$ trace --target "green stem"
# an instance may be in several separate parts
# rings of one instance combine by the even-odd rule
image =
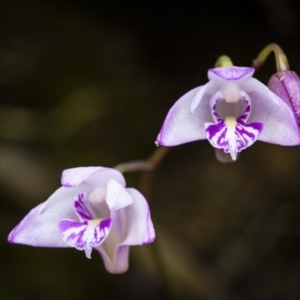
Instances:
[[[287,58],[280,46],[274,43],[270,43],[272,44],[267,45],[258,55],[256,59],[253,60],[253,66],[256,70],[257,69],[262,66],[265,61],[269,55],[273,52],[275,56],[276,64],[277,71],[284,71],[289,70],[289,66]]]

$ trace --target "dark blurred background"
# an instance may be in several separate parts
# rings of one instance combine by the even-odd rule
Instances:
[[[243,152],[237,163],[224,165],[216,161],[213,149],[207,141],[197,142],[174,147],[155,175],[150,204],[157,235],[156,246],[131,247],[130,270],[124,275],[110,275],[105,270],[100,256],[94,251],[91,260],[85,258],[84,253],[70,249],[42,249],[7,244],[6,239],[9,232],[31,208],[44,201],[60,184],[60,175],[63,169],[78,166],[114,166],[119,163],[148,157],[155,149],[154,142],[168,109],[185,92],[207,81],[207,69],[212,67],[219,55],[228,54],[237,66],[248,66],[262,48],[270,42],[277,42],[286,52],[292,69],[300,74],[300,3],[292,0],[199,1],[192,5],[189,1],[154,4],[141,2],[120,4],[104,1],[74,1],[3,0],[0,5],[0,120],[1,256],[0,299],[146,299],[263,300],[300,299],[300,186],[299,182],[300,151],[298,147],[281,147],[258,142]],[[273,56],[255,75],[265,84],[275,70]],[[131,174],[127,176],[128,186],[138,187],[139,174]],[[162,265],[158,266],[153,256],[153,250],[160,255]]]

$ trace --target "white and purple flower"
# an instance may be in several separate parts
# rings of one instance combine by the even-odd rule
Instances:
[[[125,180],[122,174],[114,169],[99,167],[81,167],[65,170],[62,175],[62,186],[51,195],[47,201],[34,208],[14,229],[8,237],[8,242],[41,247],[73,247],[84,252],[89,259],[93,248],[101,254],[107,271],[113,273],[122,273],[128,269],[129,246],[147,244],[153,242],[155,234],[147,202],[140,192],[134,189],[125,187]]]
[[[300,135],[298,126],[293,112],[289,105],[271,91],[263,84],[253,77],[254,69],[247,67],[222,67],[208,70],[209,82],[202,86],[195,88],[184,95],[175,103],[168,113],[157,139],[158,144],[164,146],[173,146],[197,140],[207,139],[216,148],[230,154],[232,159],[236,161],[237,153],[250,146],[257,140],[275,144],[291,146],[300,144]]]

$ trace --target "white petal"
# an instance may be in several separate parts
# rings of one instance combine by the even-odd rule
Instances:
[[[104,243],[101,245],[96,248],[96,249],[100,254],[103,260],[105,268],[109,273],[115,274],[119,274],[123,273],[127,271],[129,266],[129,246],[125,245],[119,245],[115,250],[114,256],[112,260],[107,254]]]
[[[112,211],[113,224],[110,233],[104,243],[96,248],[102,256],[107,271],[113,273],[121,273],[126,271],[128,267],[128,263],[129,245],[140,245],[150,243],[154,240],[155,234],[147,202],[140,192],[134,189],[128,188],[127,190],[133,199],[133,204],[125,207],[116,211]]]
[[[58,226],[59,222],[63,219],[67,219],[78,220],[73,207],[73,200],[70,198],[61,202],[47,210],[41,212],[41,207],[43,207],[45,203],[40,204],[29,212],[25,217],[13,230],[8,237],[8,241],[11,243],[15,243],[28,245],[42,247],[70,247],[64,241],[61,236],[59,232]]]
[[[192,115],[193,113],[197,107],[200,103],[203,98],[205,93],[206,93],[209,83],[208,83],[204,85],[199,87],[195,95],[192,100],[190,107],[190,111]]]
[[[131,188],[127,188],[128,192],[132,195],[133,200],[133,204],[125,208],[126,217],[125,238],[123,244],[130,245],[139,245],[151,243],[155,238],[155,233],[153,225],[151,218],[150,211],[147,201],[141,193],[135,189]]]
[[[111,179],[108,184],[107,186],[106,195],[106,202],[110,210],[117,210],[125,207],[133,203],[133,201],[132,197],[124,187],[119,183],[113,179]]]
[[[264,128],[258,139],[265,142],[282,145],[291,146],[300,144],[300,137],[299,128],[294,115],[293,112],[288,105],[261,83],[252,78],[251,81],[251,87],[255,86],[255,90],[248,89],[248,93],[251,99],[252,111],[248,121],[249,123],[257,121],[263,123]],[[252,84],[252,80],[255,80],[254,84]]]
[[[181,97],[172,107],[169,111],[158,136],[157,141],[160,145],[165,146],[175,146],[181,144],[186,143],[197,140],[206,139],[206,135],[204,129],[204,123],[213,121],[211,114],[211,111],[209,103],[209,95],[204,95],[198,106],[197,105],[191,115],[190,109],[194,98],[198,92],[201,94],[200,90],[205,89],[205,86],[200,86],[190,91]]]
[[[43,204],[44,205],[40,206],[40,211],[41,213],[61,203],[62,202],[70,202],[73,208],[73,203],[75,199],[79,193],[89,193],[91,189],[92,188],[86,185],[87,184],[82,184],[82,185],[78,187],[70,188],[61,187],[56,190]]]
[[[125,187],[125,182],[124,178],[120,172],[116,170],[111,168],[97,167],[78,167],[76,168],[68,169],[63,171],[62,176],[61,182],[63,186],[68,187],[74,187],[79,185],[84,182],[88,182],[97,186],[106,186],[109,180],[113,178]]]

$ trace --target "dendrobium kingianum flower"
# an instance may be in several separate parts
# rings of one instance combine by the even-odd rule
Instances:
[[[193,89],[181,97],[173,106],[168,113],[157,139],[157,144],[164,146],[173,146],[197,140],[207,139],[216,148],[230,154],[232,159],[236,161],[237,153],[250,146],[257,140],[286,146],[299,145],[300,141],[299,129],[293,112],[290,106],[259,81],[252,77],[255,69],[248,67],[233,67],[209,68],[208,74],[209,82],[204,85]]]
[[[92,249],[97,250],[102,257],[107,271],[113,273],[121,273],[126,271],[128,267],[129,246],[147,244],[154,240],[155,234],[147,202],[140,192],[135,189],[125,187],[125,180],[122,174],[114,169],[99,167],[81,167],[66,170],[62,173],[61,186],[43,203],[34,208],[15,228],[8,237],[8,242],[41,247],[71,247],[85,251],[86,257],[90,258]]]

